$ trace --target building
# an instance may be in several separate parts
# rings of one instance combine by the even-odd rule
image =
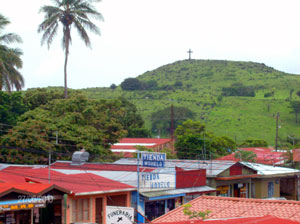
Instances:
[[[284,163],[287,158],[286,151],[275,151],[275,150],[271,148],[257,147],[254,147],[250,148],[240,148],[237,150],[244,151],[253,152],[256,156],[255,162],[258,163],[269,165],[280,165],[284,164]],[[217,160],[236,161],[241,161],[241,159],[235,157],[236,153],[235,151],[234,153],[218,158],[217,159]]]
[[[112,145],[111,147],[111,151],[116,154],[121,154],[125,157],[130,158],[132,158],[134,153],[137,153],[137,147],[140,146],[145,147],[154,151],[154,152],[158,152],[163,149],[166,148],[172,149],[173,145],[172,140],[169,138],[161,139],[163,138],[122,138],[119,142]]]
[[[50,169],[66,174],[92,173],[95,175],[118,181],[125,184],[129,184],[138,190],[139,194],[138,195],[136,190],[131,192],[131,206],[137,209],[137,200],[138,202],[138,221],[142,223],[160,216],[190,200],[201,195],[214,193],[216,189],[206,186],[206,171],[202,169],[189,170],[177,169],[160,168],[140,167],[139,172],[136,164],[129,165],[113,164],[89,163],[85,163],[73,166],[71,161],[58,161],[52,165]]]
[[[192,211],[204,211],[209,210],[210,212],[206,220],[202,223],[209,223],[209,220],[214,220],[234,218],[246,218],[255,217],[272,216],[276,217],[280,219],[286,219],[292,221],[300,222],[300,201],[280,200],[267,200],[259,199],[237,198],[224,197],[208,196],[201,196],[190,202]],[[175,223],[183,221],[183,222],[197,219],[191,219],[183,213],[183,207],[181,206],[158,218],[152,221],[152,223]],[[250,221],[246,223],[257,223]],[[232,221],[227,223],[233,223]]]
[[[58,224],[63,223],[65,216],[64,212],[66,209],[65,204],[65,200],[64,195],[71,192],[67,190],[52,184],[28,183],[0,183],[0,223],[42,223],[47,224],[54,223]]]
[[[178,168],[185,170],[202,169],[206,170],[207,186],[217,189],[216,195],[221,196],[255,198],[276,198],[283,197],[287,199],[295,200],[299,200],[299,179],[300,171],[295,169],[267,165],[254,163],[219,160],[166,160],[166,166],[170,170]],[[114,162],[117,164],[136,164],[136,159],[125,158]]]
[[[14,181],[22,184],[26,183],[43,184],[49,183],[60,188],[67,189],[70,193],[66,193],[65,206],[61,209],[54,210],[56,212],[60,212],[65,215],[61,223],[105,223],[106,215],[106,206],[112,206],[131,207],[131,192],[136,190],[136,188],[130,185],[87,172],[70,174],[62,172],[58,172],[52,169],[40,166],[22,166],[4,165],[0,171],[0,175],[1,181],[8,182],[11,174],[15,177]]]

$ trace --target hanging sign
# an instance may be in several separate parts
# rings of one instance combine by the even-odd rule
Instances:
[[[134,221],[134,208],[128,207],[110,206],[106,206],[106,224],[132,224]]]
[[[164,153],[156,153],[146,152],[142,152],[141,154],[142,166],[145,167],[150,167],[163,168],[165,166],[166,154]]]

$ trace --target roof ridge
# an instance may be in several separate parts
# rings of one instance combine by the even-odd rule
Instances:
[[[264,199],[248,198],[229,197],[211,196],[205,195],[203,195],[193,200],[194,201],[198,199],[198,201],[200,197],[207,199],[214,199],[223,200],[240,201],[258,202],[261,203],[273,203],[290,204],[300,204],[300,201],[290,200],[268,200]]]

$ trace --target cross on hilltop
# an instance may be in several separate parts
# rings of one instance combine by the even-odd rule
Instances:
[[[192,52],[190,48],[189,51],[186,52],[189,53],[189,60],[191,60],[191,53],[193,53],[193,50]]]

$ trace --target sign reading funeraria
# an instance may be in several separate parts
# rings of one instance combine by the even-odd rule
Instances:
[[[146,152],[142,152],[141,154],[142,166],[146,167],[150,167],[163,168],[165,164],[166,156],[166,154],[164,153],[156,153]]]
[[[132,224],[134,221],[134,209],[130,207],[109,206],[108,206],[106,206],[106,224]]]

